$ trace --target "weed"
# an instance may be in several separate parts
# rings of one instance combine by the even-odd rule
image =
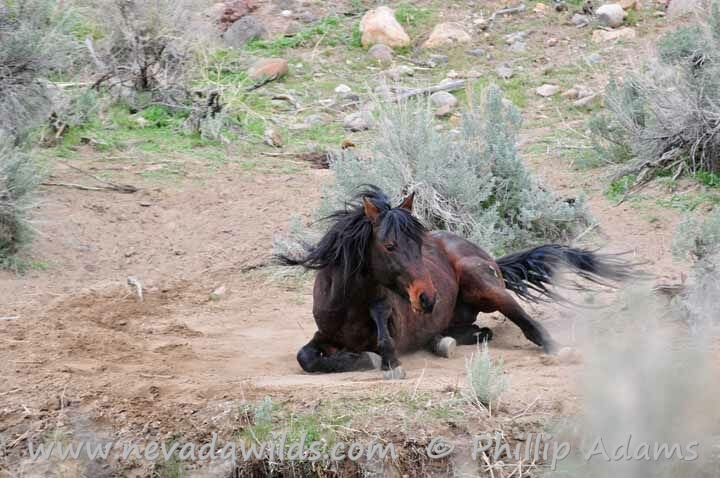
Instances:
[[[608,199],[615,202],[623,198],[625,195],[635,183],[635,176],[623,176],[610,184],[605,194]]]
[[[485,407],[491,407],[507,389],[509,385],[509,378],[504,374],[502,358],[494,361],[491,357],[488,346],[485,342],[480,345],[479,351],[466,360],[466,370],[468,385],[467,395],[469,400],[473,403]]]

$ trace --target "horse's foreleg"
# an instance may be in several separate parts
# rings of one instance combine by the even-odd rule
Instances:
[[[376,354],[369,352],[357,353],[345,351],[337,351],[325,344],[321,334],[317,332],[311,341],[299,350],[297,356],[298,362],[304,371],[312,373],[338,373],[356,371],[371,370],[380,368],[380,359]]]
[[[383,298],[374,300],[370,304],[370,314],[372,319],[376,326],[378,343],[377,344],[382,360],[382,370],[391,371],[399,369],[400,363],[398,359],[394,340],[390,334],[388,325],[392,312],[392,308],[386,299]],[[401,378],[394,375],[402,375],[402,371],[398,370],[399,371],[390,378]]]

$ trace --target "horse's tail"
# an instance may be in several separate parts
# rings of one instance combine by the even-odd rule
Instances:
[[[624,260],[620,254],[599,254],[594,251],[572,248],[564,245],[548,244],[508,255],[497,260],[507,289],[512,291],[523,299],[532,302],[565,301],[549,287],[555,285],[554,277],[559,270],[564,268],[593,283],[614,288],[618,282],[642,275],[634,269],[635,265]],[[582,290],[587,288],[577,284],[570,288]]]

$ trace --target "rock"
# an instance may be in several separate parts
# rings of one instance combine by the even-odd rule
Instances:
[[[218,301],[219,300],[226,295],[227,290],[225,286],[224,285],[219,287],[212,291],[210,295],[210,299],[214,301]]]
[[[247,15],[233,23],[227,29],[222,36],[223,41],[227,46],[235,48],[240,48],[248,42],[254,39],[261,38],[267,35],[267,31],[263,25],[252,15]]]
[[[251,66],[247,73],[249,78],[256,82],[264,82],[273,81],[286,75],[289,70],[288,61],[281,58],[269,58],[259,60]]]
[[[292,17],[293,14],[292,10],[284,10],[280,12],[281,16],[285,18],[289,18]]]
[[[577,108],[585,109],[589,109],[600,103],[601,96],[597,94],[592,94],[592,95],[581,98],[573,102],[573,106]]]
[[[315,126],[323,124],[327,122],[327,118],[325,116],[318,114],[314,114],[306,117],[304,121],[305,124],[311,126]]]
[[[617,3],[625,10],[638,10],[642,8],[642,6],[640,2],[640,0],[619,0]]]
[[[509,45],[511,45],[517,42],[523,41],[526,37],[527,36],[527,32],[521,31],[520,32],[516,32],[509,34],[505,36],[505,42]]]
[[[596,12],[596,15],[601,24],[612,28],[616,28],[622,25],[627,14],[620,4],[605,4],[598,8]]]
[[[390,79],[397,82],[404,76],[414,76],[415,72],[413,68],[405,65],[400,65],[396,67],[388,70],[383,73],[383,74]]]
[[[485,55],[485,51],[481,48],[473,48],[475,49],[468,50],[467,53],[468,54],[472,56],[478,57],[482,57]]]
[[[213,6],[213,16],[215,16],[220,27],[221,31],[225,31],[234,23],[259,7],[254,0],[226,0],[226,1],[218,3]]]
[[[434,93],[429,97],[430,101],[434,106],[439,107],[449,105],[452,107],[457,106],[458,100],[455,96],[448,92],[444,91],[440,91]]]
[[[453,45],[459,43],[467,43],[472,41],[471,35],[462,28],[461,24],[450,22],[442,23],[435,26],[429,37],[422,46],[424,48],[429,49]]]
[[[534,12],[540,15],[544,15],[548,13],[549,9],[549,8],[546,4],[542,3],[538,2],[540,3],[537,3],[534,9]]]
[[[598,64],[603,61],[602,60],[602,56],[598,53],[594,53],[592,54],[586,58],[586,63],[591,66],[594,65]]]
[[[536,89],[536,93],[540,96],[545,97],[550,97],[556,95],[560,91],[560,87],[556,85],[548,84],[544,84]]]
[[[632,28],[628,27],[624,27],[616,30],[606,31],[608,30],[597,30],[593,32],[592,38],[594,42],[598,43],[602,43],[619,40],[620,39],[632,39],[636,38],[636,31]]]
[[[509,47],[511,51],[516,52],[523,52],[527,49],[526,43],[521,41],[519,41],[512,43]]]
[[[571,23],[578,27],[584,27],[590,24],[590,20],[588,16],[576,13],[571,18]]]
[[[449,58],[447,55],[439,54],[431,54],[429,57],[427,64],[432,68],[433,68],[440,65],[446,64],[449,62]]]
[[[278,130],[272,127],[270,127],[265,130],[264,135],[264,142],[270,146],[275,147],[282,147],[283,143],[283,139]]]
[[[562,93],[561,92],[561,97],[568,99],[573,99],[573,100],[578,98],[578,92],[576,88],[572,88],[568,90]]]
[[[411,42],[409,37],[403,28],[396,19],[393,10],[386,6],[381,6],[367,12],[363,17],[360,23],[361,42],[364,47],[368,47],[377,44],[383,44],[393,48],[409,46]]]
[[[369,50],[369,55],[374,59],[380,63],[384,63],[388,64],[393,61],[393,50],[385,44],[379,43],[372,46]]]
[[[348,86],[344,84],[340,84],[334,89],[335,93],[336,93],[342,96],[346,95],[352,92],[352,89]]]
[[[481,17],[482,18],[477,18],[473,20],[473,25],[480,30],[484,31],[485,29],[486,31],[489,26],[489,24],[487,20]]]
[[[506,80],[510,79],[514,75],[514,71],[509,66],[505,65],[500,65],[496,67],[495,71],[498,76],[499,77],[504,80]]]
[[[354,132],[364,131],[370,129],[373,125],[374,121],[371,114],[367,111],[360,111],[347,115],[344,119],[344,128]]]
[[[580,99],[586,98],[595,95],[595,94],[592,89],[589,88],[585,86],[577,85],[573,88],[575,88],[577,92],[577,98]]]
[[[546,46],[550,47],[554,47],[558,45],[559,41],[559,39],[554,37],[552,37],[545,41]]]

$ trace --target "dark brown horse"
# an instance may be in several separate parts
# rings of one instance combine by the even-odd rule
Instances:
[[[562,300],[547,287],[553,284],[553,275],[562,266],[593,282],[616,281],[629,277],[630,271],[618,257],[559,245],[544,245],[495,260],[478,246],[454,234],[443,231],[428,232],[412,214],[413,195],[408,196],[398,207],[393,208],[385,194],[375,187],[368,187],[341,210],[326,218],[332,222],[325,236],[301,258],[280,257],[283,263],[317,270],[313,295],[313,312],[318,329],[312,340],[298,352],[297,359],[304,371],[311,372],[343,372],[381,367],[402,376],[397,354],[427,347],[440,355],[448,356],[456,344],[465,345],[491,339],[492,332],[475,324],[478,314],[499,311],[519,327],[527,338],[548,353],[556,352],[558,345],[541,324],[530,318],[510,292],[530,302]]]

